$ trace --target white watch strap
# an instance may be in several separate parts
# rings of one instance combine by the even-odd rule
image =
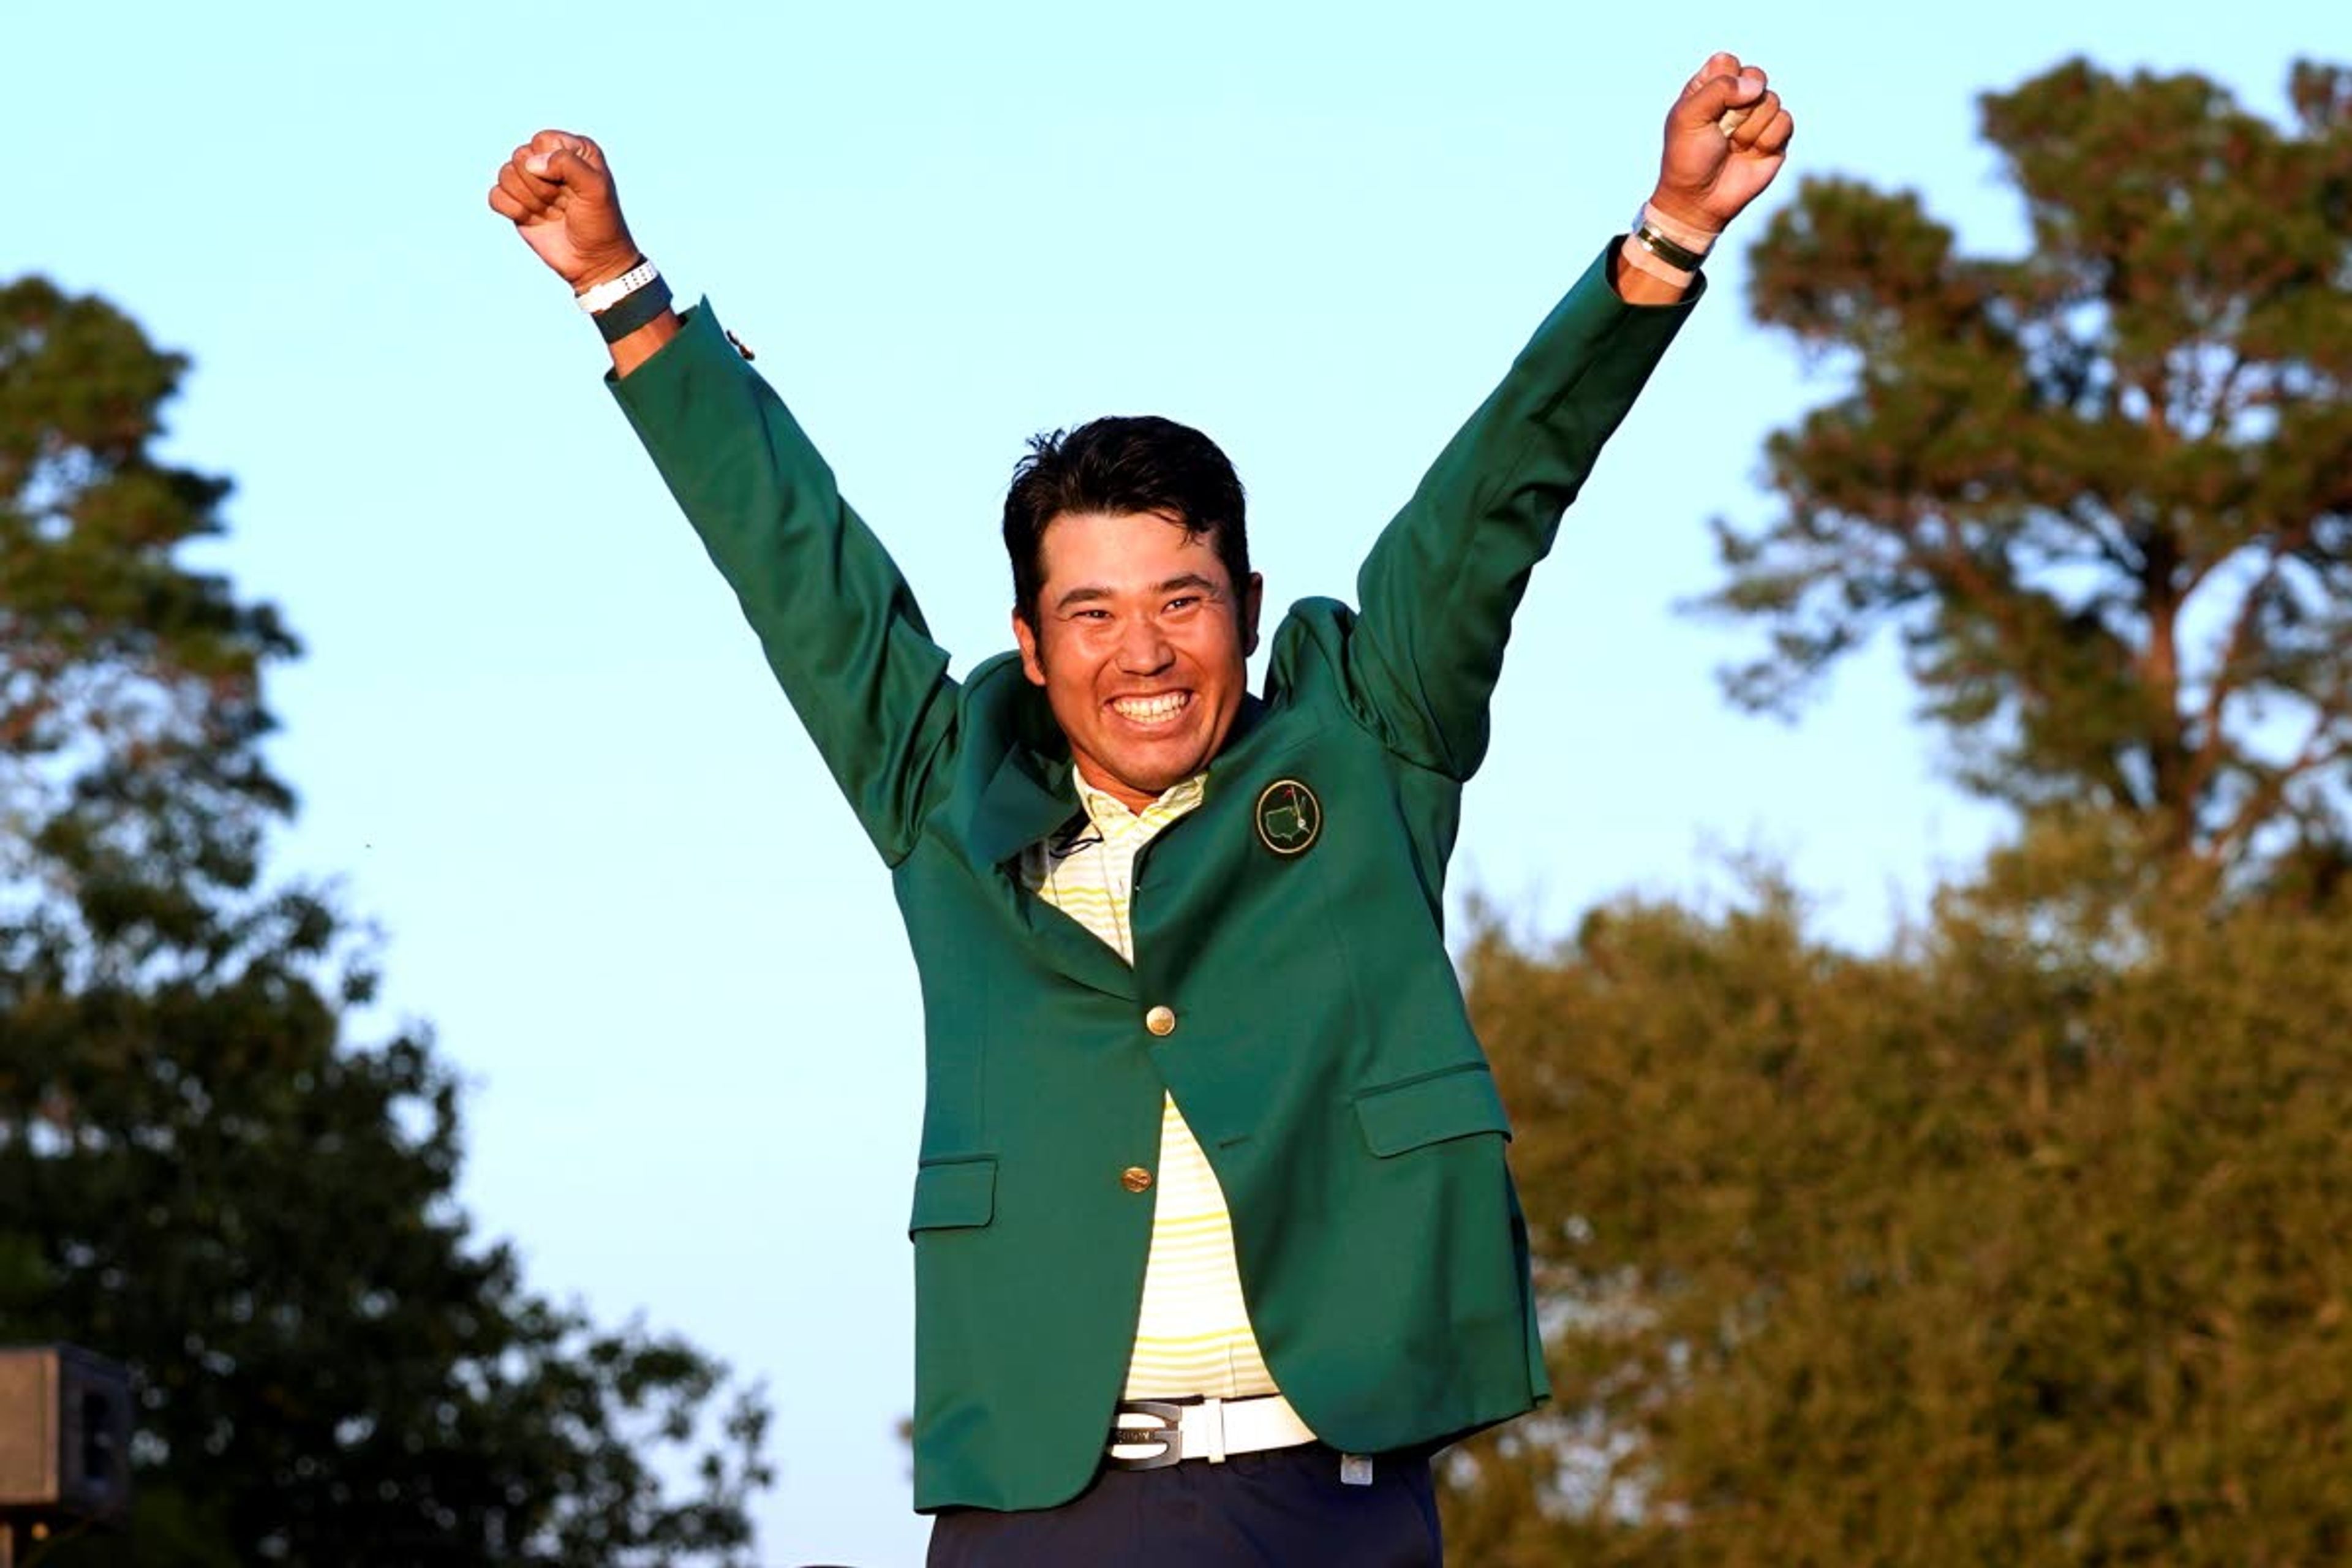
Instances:
[[[641,260],[637,265],[620,276],[595,286],[577,295],[576,301],[583,310],[593,315],[601,313],[659,277],[658,271],[650,261]]]

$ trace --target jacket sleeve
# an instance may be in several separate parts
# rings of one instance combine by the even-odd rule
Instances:
[[[743,609],[772,668],[870,839],[893,866],[910,853],[935,783],[945,779],[956,704],[946,653],[933,642],[907,584],[880,543],[838,494],[833,475],[780,398],[733,349],[707,304],[688,313],[680,334],[613,387],[616,399]]]
[[[1474,773],[1486,750],[1489,699],[1499,676],[1509,625],[1533,568],[1549,551],[1562,514],[1697,297],[1669,307],[1630,307],[1614,292],[1605,250],[1543,322],[1504,379],[1437,458],[1405,506],[1384,530],[1358,574],[1360,614],[1347,644],[1345,677],[1358,713],[1400,757],[1461,781]]]

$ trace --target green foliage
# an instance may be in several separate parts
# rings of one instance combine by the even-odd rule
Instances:
[[[1948,731],[1963,783],[2037,819],[2087,811],[2121,816],[2167,870],[2213,878],[2283,860],[2341,864],[2352,841],[2345,784],[2352,747],[2352,71],[2301,63],[2291,76],[2297,123],[2283,130],[2241,110],[2222,89],[2197,75],[2112,77],[2078,59],[1983,101],[1983,130],[2026,206],[2032,245],[2020,258],[1967,256],[1916,195],[1832,178],[1810,180],[1754,249],[1752,310],[1843,375],[1840,395],[1768,442],[1769,481],[1783,510],[1759,531],[1717,525],[1727,582],[1708,604],[1763,623],[1769,651],[1729,679],[1737,701],[1783,710],[1828,667],[1884,626],[1899,634],[1927,716]]]
[[[1465,1448],[1449,1468],[1448,1541],[1461,1560],[1516,1568],[1541,1563],[2286,1565],[2343,1561],[2352,1551],[2352,1063],[2341,1030],[2352,1009],[2352,927],[2339,915],[2258,903],[2171,931],[2140,961],[2023,944],[1972,895],[1948,895],[1933,925],[1885,958],[1853,958],[1810,940],[1790,896],[1773,888],[1720,917],[1630,903],[1597,912],[1557,952],[1533,952],[1489,931],[1470,955],[1473,1006],[1520,1132],[1513,1155],[1528,1214],[1561,1411]]]
[[[633,1326],[610,1331],[530,1293],[507,1247],[476,1242],[453,1196],[461,1148],[457,1083],[419,1031],[372,1045],[347,1039],[347,1016],[373,988],[364,944],[320,891],[263,884],[265,834],[292,804],[257,749],[272,724],[261,691],[265,668],[297,650],[275,612],[183,563],[182,548],[215,532],[226,482],[157,461],[158,414],[185,367],[105,303],[26,279],[0,289],[0,1342],[68,1339],[131,1363],[139,1386],[138,1502],[129,1531],[60,1542],[39,1559],[52,1568],[124,1563],[170,1568],[262,1561],[351,1568],[512,1563],[593,1565],[742,1563],[750,1490],[764,1483],[762,1403],[689,1344]],[[662,1474],[691,1474],[688,1495],[672,1496]]]
[[[1969,785],[2019,810],[2021,832],[1884,955],[1842,953],[1810,936],[1795,898],[1769,879],[1720,914],[1633,902],[1601,910],[1549,952],[1487,930],[1468,959],[1472,1006],[1519,1130],[1516,1150],[1559,1407],[1456,1451],[1445,1471],[1449,1539],[1462,1559],[1489,1564],[2155,1564],[2241,1568],[2352,1561],[2352,928],[2343,899],[2352,826],[2352,71],[2305,64],[2292,71],[2293,127],[2266,124],[2196,75],[2116,79],[2077,60],[1983,102],[1983,127],[2027,207],[2033,246],[2015,260],[1966,256],[1915,195],[1813,180],[1756,250],[1753,308],[1846,377],[1841,394],[1768,445],[1780,515],[1755,532],[1717,526],[1728,579],[1712,605],[1761,621],[1770,647],[1730,681],[1738,701],[1780,709],[1880,628],[1891,628]]]
[[[147,950],[189,945],[210,923],[208,902],[253,883],[265,826],[292,803],[257,750],[272,723],[259,694],[262,666],[297,650],[272,607],[238,604],[223,580],[180,564],[180,549],[219,531],[216,511],[228,483],[154,459],[159,412],[186,365],[180,357],[153,352],[133,323],[97,299],[72,299],[32,278],[0,289],[0,870],[15,893],[37,884],[53,893],[51,914],[86,917],[108,960],[135,963]]]

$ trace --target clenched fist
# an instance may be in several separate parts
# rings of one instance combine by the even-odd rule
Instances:
[[[601,150],[593,141],[567,132],[542,131],[512,153],[488,195],[490,207],[511,221],[531,250],[578,292],[626,272],[641,258],[619,208],[614,183]]]
[[[1717,234],[1774,180],[1785,160],[1785,151],[1793,133],[1793,121],[1768,84],[1765,72],[1727,52],[1717,52],[1687,82],[1666,117],[1659,180],[1651,203],[1670,218]]]

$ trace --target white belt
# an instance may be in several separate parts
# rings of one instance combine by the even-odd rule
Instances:
[[[1298,1446],[1318,1440],[1286,1399],[1278,1394],[1236,1400],[1212,1397],[1188,1404],[1156,1401],[1125,1401],[1117,1408],[1107,1450],[1111,1466],[1128,1469],[1150,1469],[1203,1458],[1220,1464],[1230,1455]]]

